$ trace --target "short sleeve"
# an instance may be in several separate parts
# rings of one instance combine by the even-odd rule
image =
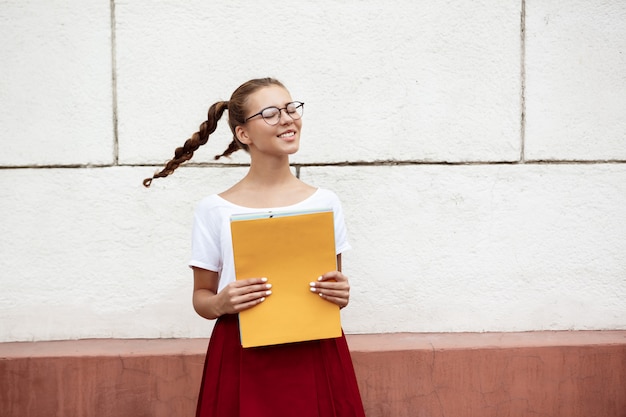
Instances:
[[[347,232],[347,228],[345,222],[342,205],[339,199],[335,194],[331,192],[332,196],[332,204],[334,219],[335,245],[336,249],[336,253],[339,254],[351,249],[351,246],[348,240]]]
[[[189,267],[197,267],[217,272],[221,272],[222,264],[220,242],[220,233],[221,221],[215,210],[211,210],[206,201],[202,200],[195,209],[192,231],[191,258],[189,262]]]

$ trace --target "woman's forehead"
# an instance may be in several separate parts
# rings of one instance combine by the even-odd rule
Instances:
[[[268,87],[264,87],[256,91],[249,96],[248,101],[250,106],[262,108],[272,106],[282,107],[287,103],[293,101],[288,91],[282,87],[278,86],[270,86]]]

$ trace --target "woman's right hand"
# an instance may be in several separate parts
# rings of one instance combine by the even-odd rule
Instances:
[[[266,297],[271,294],[271,287],[266,278],[252,278],[233,282],[229,284],[218,293],[219,276],[217,272],[195,267],[193,267],[194,276],[193,305],[196,312],[201,316],[210,320],[215,319],[225,314],[234,314],[252,307],[264,301]]]
[[[235,281],[230,283],[217,294],[217,299],[218,309],[224,314],[234,314],[246,310],[259,304],[264,301],[267,296],[271,295],[271,284],[267,283],[267,278],[251,278],[243,280]]]

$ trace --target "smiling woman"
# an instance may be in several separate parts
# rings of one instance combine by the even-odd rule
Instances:
[[[224,112],[228,109],[228,121],[234,140],[217,159],[244,148],[250,155],[250,168],[245,177],[224,192],[206,197],[197,205],[192,233],[192,258],[188,265],[193,269],[194,280],[192,302],[197,313],[208,320],[217,319],[208,347],[196,417],[230,416],[283,417],[298,415],[302,417],[365,417],[349,351],[343,331],[340,337],[243,349],[241,344],[238,313],[256,307],[272,296],[272,280],[263,276],[237,280],[234,264],[230,220],[232,215],[284,210],[296,211],[329,208],[333,213],[335,249],[337,268],[325,273],[301,289],[306,296],[316,296],[341,309],[348,305],[350,294],[348,278],[341,272],[341,253],[349,248],[341,203],[333,192],[306,184],[292,174],[288,157],[299,150],[304,103],[293,99],[284,85],[275,79],[266,78],[247,81],[233,93],[230,100],[217,102],[210,106],[207,118],[196,132],[179,148],[161,171],[144,180],[144,186],[149,187],[153,179],[170,175],[183,163],[191,158],[196,150],[207,142]]]
[[[244,119],[244,124],[236,126],[234,133],[237,140],[246,147],[252,158],[252,164],[260,159],[255,156],[257,152],[269,152],[288,160],[288,155],[297,152],[299,145],[300,133],[302,126],[302,115],[303,103],[292,101],[290,94],[282,85],[272,85],[258,90],[248,98],[247,107],[254,113]]]

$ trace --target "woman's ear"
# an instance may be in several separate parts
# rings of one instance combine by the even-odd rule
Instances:
[[[238,140],[242,143],[246,145],[250,144],[251,141],[248,134],[247,129],[246,129],[242,126],[237,126],[235,129],[235,134]]]

